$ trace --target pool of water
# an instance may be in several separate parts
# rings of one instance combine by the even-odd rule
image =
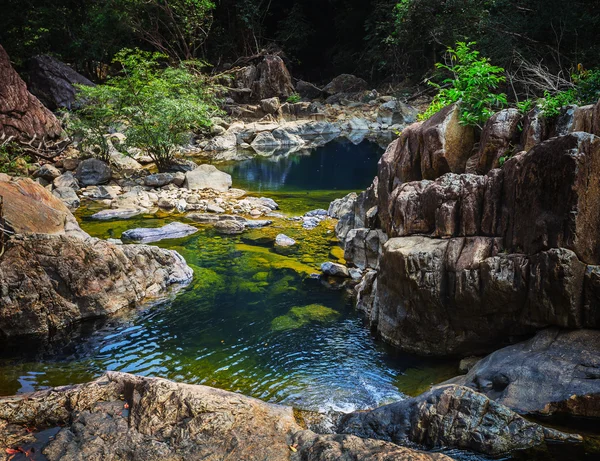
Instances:
[[[299,223],[287,218],[317,208],[326,208],[331,200],[365,188],[371,183],[382,148],[367,141],[357,145],[347,142],[335,141],[312,151],[269,158],[259,158],[218,166],[232,174],[234,186],[276,199],[284,215],[269,228],[249,231],[240,236],[228,237],[216,235],[210,228],[197,225],[199,232],[187,238],[160,242],[158,246],[178,250],[194,269],[195,277],[191,285],[164,299],[87,328],[75,338],[15,354],[6,349],[0,359],[0,393],[5,395],[53,386],[87,381],[108,369],[209,385],[308,410],[350,410],[370,408],[420,392],[431,384],[455,375],[456,363],[428,361],[398,354],[375,340],[353,308],[346,292],[333,290],[311,276],[324,261],[343,261],[343,253],[335,237],[332,221],[325,221],[315,230],[304,230]],[[185,217],[166,214],[140,217],[126,221],[96,222],[88,219],[91,209],[79,212],[82,227],[93,236],[118,238],[124,230],[136,227],[156,227],[172,221],[185,221]],[[282,232],[298,241],[293,253],[280,254],[272,247],[273,236]]]

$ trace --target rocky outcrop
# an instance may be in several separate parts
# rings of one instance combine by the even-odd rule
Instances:
[[[55,116],[36,98],[28,91],[25,83],[13,68],[10,62],[9,56],[0,44],[0,136],[12,137],[26,141],[33,138],[42,139],[52,139],[60,137],[62,130],[59,122]]]
[[[25,335],[48,336],[78,321],[107,316],[123,308],[133,306],[147,298],[162,295],[169,286],[188,282],[192,278],[193,272],[177,252],[144,245],[132,245],[116,246],[105,241],[91,238],[84,239],[62,235],[31,234],[15,236],[9,240],[0,261],[0,338],[4,339]]]
[[[76,220],[62,200],[37,183],[29,179],[16,179],[8,181],[0,181],[0,195],[4,200],[3,216],[10,229],[16,233],[30,233],[63,234],[82,237],[87,237],[86,233],[81,230]]]
[[[311,431],[303,430],[295,420],[293,408],[270,404],[249,397],[204,386],[180,384],[162,379],[139,377],[122,373],[110,372],[97,380],[83,385],[52,389],[35,393],[0,399],[0,442],[3,447],[27,447],[34,441],[37,434],[28,432],[26,428],[34,427],[40,430],[61,426],[54,437],[42,447],[42,453],[49,461],[90,459],[148,461],[169,459],[252,460],[359,460],[450,461],[444,454],[429,454],[377,440],[369,440],[347,435],[318,435]]]
[[[262,55],[249,59],[246,66],[234,72],[235,83],[235,88],[231,92],[231,97],[238,102],[259,101],[265,99],[277,97],[284,101],[294,92],[294,88],[290,74],[283,60],[278,55]]]
[[[47,107],[51,110],[55,110],[61,108],[72,109],[76,98],[76,89],[74,85],[81,85],[94,86],[92,82],[62,62],[48,55],[34,56],[29,62],[28,77],[28,86],[30,91]]]
[[[589,330],[567,331],[549,329],[540,332],[531,340],[506,347],[495,352],[475,364],[466,376],[460,377],[453,381],[472,388],[501,404],[506,406],[521,414],[531,414],[545,417],[566,415],[579,417],[600,418],[600,331]]]
[[[343,417],[338,431],[366,438],[381,439],[403,445],[412,443],[430,448],[443,447],[454,447],[494,456],[506,455],[516,451],[538,448],[543,449],[547,443],[576,443],[581,441],[581,437],[566,434],[526,420],[507,408],[466,387],[448,385],[438,387],[413,399],[409,399],[378,408],[372,411],[352,413]]]

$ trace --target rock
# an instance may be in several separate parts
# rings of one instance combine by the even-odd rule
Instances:
[[[384,103],[378,108],[377,117],[377,122],[382,125],[384,124],[389,126],[398,124],[401,125],[405,125],[413,123],[417,121],[418,110],[396,99]]]
[[[207,211],[211,213],[224,213],[225,211],[223,208],[213,203],[209,203],[207,206],[206,211]]]
[[[172,160],[171,165],[167,168],[166,172],[171,173],[176,173],[180,172],[184,173],[192,171],[198,167],[196,163],[191,160],[178,158]]]
[[[321,97],[323,91],[313,84],[302,80],[299,80],[296,84],[296,90],[299,95],[303,98],[310,99],[315,99]]]
[[[350,277],[347,267],[341,264],[330,262],[326,262],[321,265],[321,271],[326,275],[335,277],[348,278]]]
[[[177,173],[172,173],[173,177],[173,179],[172,183],[178,187],[183,187],[183,186],[185,182],[185,174],[181,172],[175,172]]]
[[[333,79],[330,83],[323,88],[323,92],[329,95],[335,95],[339,93],[356,93],[362,91],[367,90],[368,85],[366,81],[351,74],[341,74]]]
[[[275,245],[277,246],[284,247],[290,247],[296,245],[296,241],[293,239],[289,237],[284,234],[278,234],[276,237],[275,241]]]
[[[28,71],[28,87],[32,94],[38,97],[43,104],[51,110],[56,110],[62,108],[72,110],[74,107],[77,91],[74,85],[80,85],[95,86],[92,82],[78,73],[69,66],[50,56],[46,55],[40,55],[34,57],[29,60]]]
[[[186,179],[184,185],[187,189],[193,190],[210,189],[220,192],[226,192],[232,185],[232,180],[230,175],[218,170],[215,166],[206,164],[198,166],[195,170],[186,173]]]
[[[276,139],[272,133],[267,131],[258,133],[250,145],[258,152],[263,152],[265,147],[280,147],[280,141]]]
[[[250,229],[261,228],[266,227],[274,223],[270,220],[246,220],[245,222],[245,226]]]
[[[290,74],[282,59],[278,56],[272,55],[265,55],[262,61],[256,66],[257,74],[256,79],[252,82],[251,87],[253,96],[260,100],[276,97],[283,100],[287,99],[294,91]]]
[[[523,124],[523,130],[521,138],[521,142],[524,151],[528,151],[538,144],[542,142],[548,138],[549,132],[548,122],[543,115],[541,110],[539,107],[535,107],[524,117]]]
[[[39,139],[55,139],[61,137],[62,129],[59,121],[41,102],[28,91],[25,83],[19,76],[12,66],[9,57],[3,47],[0,44],[0,136],[13,137],[19,138],[24,141],[29,141],[34,138]]]
[[[352,131],[368,131],[369,129],[369,125],[367,120],[360,118],[353,118],[347,123],[347,128]]]
[[[96,200],[111,200],[115,199],[120,195],[122,190],[120,186],[91,186],[82,194]]]
[[[6,446],[25,446],[26,437],[33,438],[23,427],[62,427],[42,451],[49,461],[70,461],[100,458],[109,461],[124,459],[135,461],[153,461],[173,459],[173,452],[180,459],[248,460],[286,461],[292,459],[301,459],[309,461],[342,460],[451,461],[450,457],[437,453],[429,454],[377,440],[367,440],[348,435],[318,435],[299,426],[292,408],[268,403],[239,394],[197,385],[181,384],[158,378],[140,377],[118,372],[108,372],[105,376],[86,384],[52,389],[0,399],[0,427],[7,427]],[[295,454],[289,446],[297,446]]]
[[[59,177],[61,173],[54,165],[48,164],[44,164],[32,175],[36,178],[41,178],[51,183],[55,179]]]
[[[68,171],[75,171],[77,168],[81,160],[78,158],[69,157],[71,158],[67,158],[63,159],[63,168]]]
[[[75,175],[80,185],[84,186],[99,185],[108,183],[112,176],[111,168],[103,161],[93,158],[88,159],[84,160],[78,165]]]
[[[245,229],[244,223],[236,220],[219,220],[214,224],[214,228],[217,232],[221,234],[232,235],[241,234]]]
[[[206,151],[225,151],[236,148],[237,143],[237,138],[235,133],[227,133],[211,139],[207,145],[204,149]]]
[[[186,214],[186,218],[198,223],[207,224],[215,223],[219,221],[228,220],[245,220],[240,217],[236,217],[229,215],[219,215],[204,213],[191,213],[187,215]]]
[[[47,336],[76,322],[86,319],[107,316],[122,308],[131,306],[149,297],[163,293],[169,285],[190,281],[193,273],[179,254],[173,251],[142,245],[126,245],[118,247],[98,239],[83,239],[61,235],[30,234],[11,238],[0,261],[0,279],[3,301],[0,305],[0,337],[5,338],[26,335]]]
[[[110,153],[110,163],[120,171],[128,173],[138,172],[144,169],[142,165],[130,155],[126,155],[120,152],[113,148],[111,148]]]
[[[263,197],[260,197],[259,199],[262,205],[267,207],[272,210],[276,210],[280,208],[279,207],[277,203],[272,199]]]
[[[70,171],[68,171],[53,180],[53,184],[55,188],[70,188],[75,191],[79,190],[79,184],[77,180]]]
[[[340,219],[346,214],[354,212],[354,206],[357,196],[357,195],[354,191],[343,198],[334,200],[330,205],[328,211],[329,216],[335,219]]]
[[[174,174],[168,173],[158,173],[156,174],[149,175],[144,178],[144,184],[149,187],[158,188],[165,186],[174,182],[175,178]]]
[[[72,188],[68,187],[55,187],[52,192],[54,196],[58,197],[70,210],[76,210],[80,205],[80,200],[76,193]]]
[[[278,128],[272,131],[273,137],[277,140],[279,145],[283,147],[292,146],[301,146],[305,144],[304,139],[298,135],[290,133],[284,128]]]
[[[121,237],[122,240],[133,241],[141,243],[148,243],[155,242],[167,239],[174,239],[186,237],[195,233],[199,230],[198,229],[189,225],[177,222],[173,222],[160,228],[141,228],[131,229],[124,232]]]
[[[274,97],[270,98],[264,99],[260,101],[260,105],[262,109],[266,114],[281,115],[281,105],[280,101],[278,97]]]
[[[563,433],[526,420],[504,406],[469,388],[453,385],[447,385],[438,387],[415,398],[404,400],[369,411],[352,413],[343,417],[338,428],[339,432],[364,438],[387,440],[401,445],[415,444],[429,448],[448,447],[469,450],[496,457],[506,456],[521,450],[534,449],[544,450],[547,444],[564,443],[580,443],[582,437]]]
[[[110,209],[102,210],[92,215],[90,219],[103,220],[115,220],[128,219],[139,215],[148,212],[148,210],[141,208],[118,208],[114,209]]]
[[[10,182],[4,181],[0,182],[0,194],[4,199],[3,216],[9,229],[17,233],[65,234],[85,238],[89,236],[81,230],[75,218],[64,203],[57,197],[41,186],[30,179],[18,179]]]
[[[548,329],[540,332],[530,340],[500,349],[479,361],[470,369],[467,375],[456,380],[486,395],[491,399],[521,414],[532,414],[546,417],[553,416],[560,418],[566,416],[592,418],[600,418],[600,331],[593,330],[563,331],[556,329]]]
[[[461,374],[465,374],[469,372],[482,358],[482,357],[471,356],[465,358],[460,361],[459,366],[459,371]]]
[[[377,269],[378,267],[379,256],[381,253],[384,245],[388,239],[387,235],[380,229],[374,229],[361,228],[350,230],[347,235],[344,241],[344,259],[350,264],[364,270],[368,268]]]

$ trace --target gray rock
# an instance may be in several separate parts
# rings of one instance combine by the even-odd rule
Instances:
[[[90,219],[103,220],[113,220],[128,219],[135,216],[146,213],[148,210],[140,208],[119,208],[115,209],[109,209],[103,210],[92,215]]]
[[[323,93],[323,91],[313,84],[305,81],[299,80],[296,84],[296,90],[299,95],[303,98],[310,99],[315,99],[320,97]]]
[[[225,211],[223,208],[213,203],[209,203],[207,206],[206,211],[207,211],[211,213],[224,213]]]
[[[206,213],[189,213],[186,217],[191,220],[203,224],[210,224],[215,223],[219,221],[232,220],[245,221],[244,218],[238,216],[210,214]]]
[[[341,93],[354,93],[367,90],[367,81],[350,74],[341,74],[333,79],[330,83],[323,88],[323,92],[329,95],[335,95]]]
[[[162,187],[169,184],[173,183],[175,178],[173,174],[169,173],[160,173],[156,174],[149,175],[144,178],[144,184],[149,187],[158,188]]]
[[[244,223],[236,220],[221,220],[214,223],[214,228],[217,232],[221,234],[232,235],[241,234],[245,229]]]
[[[55,187],[52,192],[54,196],[58,197],[70,210],[74,210],[80,207],[80,200],[76,193],[72,188],[68,187]]]
[[[348,278],[350,277],[350,275],[347,267],[341,264],[330,262],[326,262],[321,265],[321,271],[326,275],[335,277]]]
[[[246,220],[245,225],[247,228],[251,228],[251,229],[255,228],[259,228],[266,227],[272,224],[273,222],[274,221],[266,220]]]
[[[110,154],[110,162],[118,171],[130,173],[140,171],[144,169],[142,165],[130,155],[126,155],[112,148]]]
[[[394,99],[384,103],[378,108],[377,119],[377,123],[388,125],[406,125],[417,121],[418,110],[398,100]]]
[[[81,161],[77,168],[75,176],[81,186],[87,186],[105,184],[109,182],[112,176],[111,168],[106,163],[94,158],[91,158]]]
[[[196,233],[198,229],[190,225],[177,222],[173,222],[160,228],[141,228],[131,229],[124,232],[121,237],[122,240],[135,241],[135,242],[144,243],[156,242],[161,240],[183,238]]]
[[[328,211],[329,216],[335,219],[340,219],[348,213],[354,212],[354,207],[357,195],[354,191],[343,198],[334,200],[330,205]]]
[[[271,209],[271,210],[275,210],[279,209],[279,207],[277,203],[272,199],[263,197],[259,197],[261,198],[259,199],[263,205]]]
[[[344,258],[348,263],[357,267],[363,270],[368,268],[377,269],[379,265],[379,257],[383,250],[383,246],[388,239],[384,232],[379,229],[374,229],[360,228],[350,230],[347,235],[344,241]]]
[[[278,234],[276,237],[275,241],[275,245],[277,246],[284,247],[290,247],[296,245],[296,241],[293,239],[289,237],[284,234]]]
[[[260,101],[260,105],[263,111],[267,114],[271,114],[276,115],[280,113],[281,109],[281,104],[279,98],[275,97],[264,99]]]
[[[60,170],[51,164],[44,164],[32,175],[36,178],[41,178],[51,183],[54,179],[58,178],[61,174]]]
[[[173,175],[173,179],[172,183],[177,186],[180,187],[184,186],[185,180],[185,174],[182,172],[176,172],[171,175]]]
[[[226,134],[218,136],[210,140],[204,150],[209,151],[225,151],[236,148],[237,142],[237,138],[235,133],[226,133]]]
[[[186,173],[186,178],[184,186],[188,189],[192,190],[211,189],[221,192],[226,192],[232,185],[232,180],[230,175],[219,170],[215,166],[206,164],[205,165],[201,165],[194,170]]]
[[[60,176],[54,179],[53,184],[55,188],[70,188],[76,191],[79,190],[79,184],[77,180],[69,170]]]

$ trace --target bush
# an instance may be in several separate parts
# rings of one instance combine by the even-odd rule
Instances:
[[[199,72],[203,64],[196,61],[183,63],[176,67],[163,66],[166,55],[126,49],[116,54],[114,61],[122,69],[120,74],[107,80],[106,84],[93,87],[79,86],[79,97],[82,107],[77,114],[82,125],[80,132],[87,135],[85,143],[97,145],[102,156],[109,151],[104,136],[112,125],[123,124],[126,137],[126,145],[147,151],[161,172],[171,167],[176,147],[186,142],[186,135],[192,131],[210,127],[212,116],[220,113],[215,96],[217,89]]]
[[[498,94],[494,92],[505,79],[503,68],[491,65],[488,58],[480,57],[478,51],[471,48],[475,43],[458,42],[456,49],[448,48],[448,64],[437,63],[436,68],[452,73],[452,77],[443,80],[441,85],[430,81],[429,84],[440,90],[425,113],[420,115],[421,120],[427,119],[444,107],[456,102],[460,102],[460,119],[462,124],[467,125],[482,126],[496,110],[501,108],[507,104],[506,94]]]
[[[301,97],[298,93],[294,92],[287,98],[287,102],[290,103],[297,103],[301,101]]]
[[[28,156],[24,154],[22,150],[17,143],[10,142],[0,144],[0,173],[3,173],[11,175],[21,174],[22,175],[27,174],[29,164],[31,160]]]

